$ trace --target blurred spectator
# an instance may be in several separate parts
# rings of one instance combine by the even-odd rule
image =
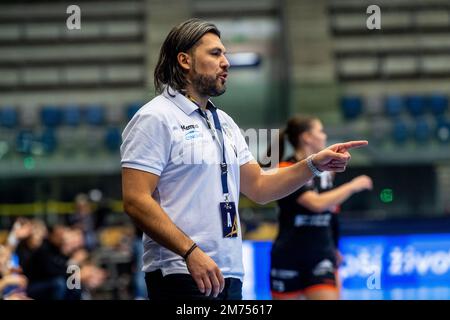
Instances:
[[[75,213],[70,217],[69,222],[72,226],[77,227],[81,229],[84,235],[85,246],[88,251],[94,250],[97,245],[97,237],[95,231],[96,224],[95,219],[93,212],[92,204],[89,198],[86,194],[78,194],[75,199]]]
[[[106,277],[106,273],[89,262],[89,255],[84,246],[84,236],[82,230],[77,228],[71,228],[61,225],[56,225],[51,228],[46,239],[43,239],[44,231],[37,237],[31,236],[18,246],[18,252],[22,259],[25,273],[29,280],[29,283],[27,291],[29,296],[35,299],[68,300],[78,300],[82,298],[82,289],[87,292],[92,289],[98,288],[104,281]],[[81,287],[77,288],[69,288],[67,284],[67,280],[70,275],[68,272],[68,265],[77,265],[80,269],[80,279]],[[38,231],[42,225],[34,221],[35,227]]]
[[[0,246],[0,299],[11,300],[28,300],[29,298],[25,293],[27,286],[28,281],[26,277],[20,273],[20,270],[16,266],[11,264],[12,260],[12,254],[11,249],[7,246]]]
[[[0,246],[0,298],[13,300],[34,299],[69,300],[92,299],[92,291],[97,289],[104,284],[107,276],[106,272],[94,264],[85,242],[86,229],[83,229],[85,217],[90,217],[91,213],[87,199],[81,197],[77,199],[79,204],[78,211],[82,218],[71,227],[60,225],[55,225],[48,230],[44,222],[37,219],[32,220],[20,218],[15,221],[7,237],[6,246]],[[73,288],[68,284],[73,277],[79,277],[77,281],[80,285]],[[89,249],[95,249],[94,243]],[[67,268],[70,266],[76,266],[76,268]],[[70,270],[79,270],[74,273]]]
[[[143,262],[142,256],[143,256],[142,232],[139,228],[135,227],[135,237],[133,243],[133,267],[134,271],[133,280],[134,296],[136,300],[148,299],[147,290],[145,282],[145,274],[142,270]]]
[[[74,299],[81,299],[81,291],[76,289],[68,290],[66,282],[67,272],[67,267],[70,255],[80,248],[83,244],[81,232],[71,234],[63,225],[55,225],[49,232],[48,239],[44,240],[41,246],[32,253],[29,262],[29,267],[27,274],[30,282],[28,288],[28,295],[35,299],[49,299],[53,300]]]
[[[83,289],[83,299],[92,299],[90,291],[98,288],[106,281],[107,274],[104,270],[89,262],[81,266],[81,281]]]
[[[14,224],[12,231],[9,236],[8,243],[12,246],[15,242],[14,248],[19,260],[20,265],[23,269],[25,275],[29,274],[32,267],[30,264],[30,260],[32,253],[40,247],[47,236],[47,229],[45,225],[41,220],[35,219],[30,221],[23,219],[18,219]]]

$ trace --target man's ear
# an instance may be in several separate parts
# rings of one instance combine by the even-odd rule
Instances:
[[[177,60],[179,64],[183,69],[187,71],[191,69],[191,58],[188,53],[183,52],[179,52],[177,56]]]

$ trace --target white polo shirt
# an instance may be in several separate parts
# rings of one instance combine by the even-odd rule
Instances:
[[[222,160],[222,152],[208,127],[204,118],[196,111],[199,107],[183,95],[170,89],[171,97],[165,89],[163,94],[156,97],[142,107],[129,122],[122,134],[121,159],[122,167],[132,168],[156,174],[160,178],[153,197],[176,225],[194,241],[207,254],[215,261],[225,277],[234,277],[243,280],[242,245],[242,237],[238,213],[238,236],[234,238],[223,238],[222,220],[219,203],[224,201],[221,180],[220,164]],[[240,166],[253,159],[244,138],[235,122],[223,111],[217,110],[221,125],[224,132],[224,137],[228,167],[228,187],[231,201],[235,202],[238,208],[240,180]],[[147,273],[161,268],[163,275],[175,273],[189,273],[182,257],[163,247],[144,234],[143,239],[144,248],[143,263],[143,271]],[[214,124],[211,112],[207,110],[207,116]]]

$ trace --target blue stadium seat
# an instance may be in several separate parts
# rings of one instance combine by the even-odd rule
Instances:
[[[361,97],[355,96],[345,96],[341,98],[341,109],[345,120],[351,120],[355,119],[362,113],[363,109],[363,105]]]
[[[66,125],[75,127],[80,125],[81,121],[81,109],[79,106],[75,105],[68,105],[63,108],[63,123]]]
[[[443,94],[434,94],[430,96],[429,101],[429,106],[431,111],[434,115],[438,117],[443,115],[446,111],[448,107],[448,96],[447,96]]]
[[[18,122],[18,117],[17,110],[10,106],[0,109],[0,125],[4,127],[11,128],[13,128],[17,126]]]
[[[140,109],[143,104],[141,103],[136,102],[136,103],[129,104],[126,109],[126,116],[128,121],[130,121],[136,112]]]
[[[30,130],[22,130],[18,132],[16,140],[16,148],[17,152],[25,154],[31,154],[32,148],[34,141],[34,135],[32,131]]]
[[[421,144],[427,143],[429,140],[431,134],[429,125],[428,124],[424,119],[418,119],[416,123],[415,129],[414,133],[416,141]]]
[[[413,117],[423,116],[426,110],[426,100],[423,96],[419,95],[411,95],[407,97],[406,98],[406,105],[407,109]]]
[[[105,144],[108,150],[113,152],[119,150],[122,141],[121,140],[121,133],[120,129],[116,127],[112,127],[107,129],[105,137]]]
[[[396,144],[403,144],[408,140],[409,136],[408,128],[407,126],[404,122],[400,120],[396,120],[394,123],[393,128],[393,139]]]
[[[52,128],[48,128],[43,131],[43,132],[40,138],[44,151],[44,152],[49,154],[54,152],[56,150],[57,146],[57,139],[54,131]]]
[[[62,114],[61,109],[51,106],[44,106],[41,110],[41,121],[44,126],[49,127],[56,127],[60,125],[61,123],[62,118]]]
[[[86,122],[91,125],[96,126],[100,126],[104,124],[105,122],[105,111],[103,107],[104,106],[96,105],[91,105],[86,107]]]
[[[402,97],[401,96],[397,96],[391,95],[393,96],[387,96],[385,100],[385,111],[387,116],[394,118],[401,114],[403,110],[404,106],[404,102]]]
[[[450,121],[449,121],[442,117],[437,120],[436,131],[436,137],[439,142],[444,143],[449,143],[450,141]]]

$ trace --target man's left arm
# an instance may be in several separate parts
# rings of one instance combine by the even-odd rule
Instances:
[[[285,197],[302,186],[314,176],[307,164],[305,159],[289,167],[272,169],[273,170],[263,171],[257,162],[253,160],[240,166],[240,186],[241,192],[253,201],[257,203],[263,204]],[[344,172],[347,165],[351,157],[348,150],[352,148],[361,147],[367,145],[368,141],[350,141],[352,142],[340,143],[331,146],[317,153],[313,158],[312,162],[315,167],[321,171]]]

